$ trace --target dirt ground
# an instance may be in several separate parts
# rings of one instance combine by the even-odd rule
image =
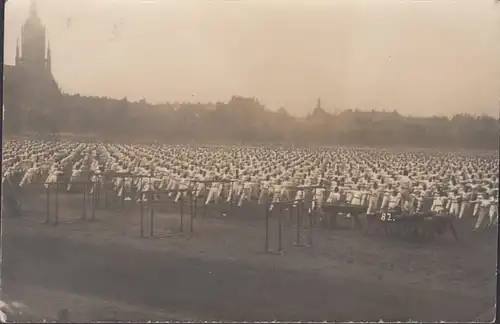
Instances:
[[[460,242],[455,242],[449,232],[430,243],[413,243],[380,235],[365,237],[355,230],[329,230],[314,228],[313,247],[293,247],[295,230],[288,217],[284,217],[283,255],[264,254],[264,231],[263,212],[260,208],[250,211],[232,210],[225,217],[212,210],[205,218],[200,210],[194,222],[194,233],[190,235],[156,238],[140,238],[140,209],[129,202],[123,212],[114,206],[96,210],[96,221],[63,223],[79,219],[82,213],[81,196],[64,194],[59,199],[61,225],[43,225],[45,205],[42,194],[24,203],[28,211],[23,218],[3,218],[2,299],[21,301],[26,307],[19,319],[54,320],[59,310],[68,308],[71,321],[126,320],[214,320],[257,321],[262,320],[313,321],[440,321],[472,321],[485,314],[495,303],[496,282],[497,230],[471,232],[472,220],[461,221],[457,226]],[[178,207],[170,207],[167,212],[155,212],[155,235],[161,235],[179,227]],[[271,244],[275,244],[276,228],[273,221]],[[185,227],[188,232],[189,222],[186,206]],[[149,211],[145,210],[145,218],[149,220]]]

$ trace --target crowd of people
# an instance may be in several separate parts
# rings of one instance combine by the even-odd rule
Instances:
[[[213,146],[144,144],[124,145],[120,144],[30,141],[11,141],[3,143],[3,183],[7,181],[11,186],[24,187],[31,183],[43,181],[48,188],[50,184],[66,179],[65,189],[69,191],[75,181],[80,181],[84,174],[90,174],[95,185],[104,185],[106,174],[114,174],[109,180],[118,196],[123,196],[125,200],[147,200],[169,190],[168,194],[176,202],[189,191],[207,204],[221,202],[235,202],[238,207],[248,203],[269,204],[271,209],[280,201],[308,201],[312,208],[320,209],[326,204],[346,204],[366,206],[366,213],[375,213],[381,210],[390,210],[410,215],[428,210],[438,215],[452,215],[458,218],[477,217],[475,229],[498,225],[499,152],[467,153],[428,151],[424,150],[404,151],[374,149],[336,148],[308,148]],[[170,192],[175,189],[186,189],[186,192]]]

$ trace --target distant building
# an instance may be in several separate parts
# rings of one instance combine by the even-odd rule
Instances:
[[[4,100],[6,124],[4,126],[5,130],[18,131],[40,121],[40,118],[45,119],[51,114],[61,95],[60,89],[52,74],[51,50],[46,35],[45,29],[37,13],[36,4],[32,2],[29,15],[21,30],[21,39],[17,41],[15,61],[14,65],[4,65]]]
[[[314,119],[318,121],[324,121],[330,117],[332,117],[322,108],[321,104],[321,100],[319,97],[317,100],[316,106],[312,112],[312,113],[308,115],[309,120],[310,119]]]
[[[179,111],[201,117],[205,111],[230,111],[246,116],[258,111],[264,111],[264,106],[255,98],[249,98],[238,96],[233,96],[228,103],[178,103],[152,104],[143,99],[135,103],[129,102],[126,98],[122,100],[105,97],[85,96],[78,94],[68,94],[61,90],[52,73],[52,60],[50,44],[47,38],[46,30],[38,14],[34,0],[31,4],[29,16],[21,28],[21,37],[17,41],[15,60],[14,65],[4,65],[4,96],[3,100],[4,110],[4,130],[9,133],[17,133],[29,131],[49,132],[70,131],[86,131],[99,128],[109,128],[101,124],[113,120],[125,125],[129,118],[144,118],[146,111],[158,117],[170,112]],[[130,107],[137,107],[138,114],[131,111]]]

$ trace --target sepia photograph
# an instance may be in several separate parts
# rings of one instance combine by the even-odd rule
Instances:
[[[54,322],[58,323],[133,322],[494,322],[497,314],[499,162],[500,144],[500,0],[3,0],[2,159],[0,273],[0,322]]]

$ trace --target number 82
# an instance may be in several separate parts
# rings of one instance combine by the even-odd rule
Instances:
[[[391,213],[382,213],[381,216],[380,220],[383,221],[393,221],[394,219],[392,217]]]

